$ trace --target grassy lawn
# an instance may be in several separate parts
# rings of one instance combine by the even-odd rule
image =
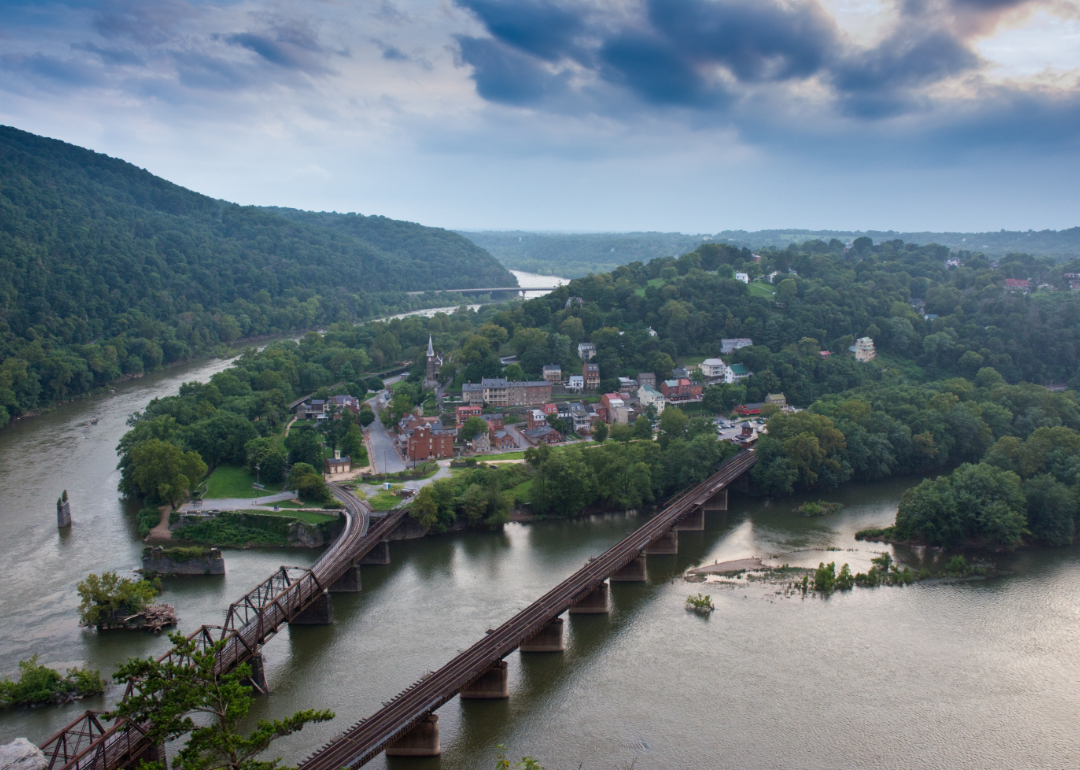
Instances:
[[[508,490],[514,497],[516,501],[523,503],[528,502],[533,479],[529,479]]]
[[[388,390],[393,391],[395,390],[405,383],[405,380],[398,380],[397,382],[393,383],[388,386]]]
[[[656,278],[648,280],[647,286],[658,287],[665,285],[667,283],[661,278]],[[640,287],[635,290],[635,294],[639,296],[645,296],[646,292],[646,287]]]
[[[253,485],[255,479],[242,468],[228,463],[222,463],[214,471],[207,480],[207,493],[204,499],[247,498],[280,492],[283,484],[266,484],[264,490],[256,490]]]
[[[758,282],[753,282],[749,284],[749,288],[751,295],[759,296],[772,297],[776,292],[769,285]]]
[[[294,500],[286,500],[275,503],[264,503],[260,505],[272,508],[276,505],[281,508],[291,510],[312,508],[316,509],[324,507],[321,503],[301,503]]]
[[[335,515],[302,510],[287,510],[275,511],[271,509],[265,509],[261,508],[239,511],[242,513],[248,513],[279,517],[298,520],[310,524],[316,525],[336,520],[338,517]]]
[[[376,511],[384,511],[389,510],[401,502],[402,498],[396,496],[385,490],[374,496],[367,499],[368,504]]]
[[[687,367],[695,365],[699,365],[709,356],[687,356],[683,358],[683,367]]]

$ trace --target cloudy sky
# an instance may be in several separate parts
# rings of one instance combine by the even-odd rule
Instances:
[[[117,156],[191,189],[241,203],[378,214],[452,228],[715,231],[780,227],[919,230],[1056,229],[1080,225],[1080,0],[329,0],[322,2],[71,0],[67,2],[0,2],[0,122]]]

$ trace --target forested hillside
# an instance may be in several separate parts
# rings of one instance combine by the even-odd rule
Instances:
[[[486,252],[453,232],[377,217],[319,215],[238,206],[189,191],[120,160],[7,127],[0,128],[0,425],[12,417],[89,391],[125,375],[138,374],[248,336],[273,334],[405,308],[408,290],[516,284],[512,275]]]
[[[814,240],[839,240],[848,245],[859,237],[870,237],[874,242],[901,241],[948,246],[952,250],[980,253],[991,259],[1004,257],[1011,253],[1023,253],[1064,261],[1080,256],[1080,227],[1058,231],[1005,231],[984,233],[940,232],[898,233],[891,231],[816,231],[795,229],[751,231],[727,230],[712,234],[696,235],[656,232],[628,233],[544,233],[517,231],[461,232],[465,236],[486,249],[509,268],[571,278],[606,272],[635,261],[647,262],[653,259],[679,255],[694,249],[704,241],[757,250],[772,248],[782,249]]]

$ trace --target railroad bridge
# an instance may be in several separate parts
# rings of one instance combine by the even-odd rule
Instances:
[[[610,612],[610,582],[645,582],[647,556],[677,553],[679,531],[703,529],[706,510],[726,510],[728,486],[751,468],[757,459],[751,449],[727,459],[711,477],[673,499],[663,510],[635,532],[586,565],[535,602],[436,671],[419,680],[370,717],[363,719],[300,763],[302,770],[337,770],[360,767],[385,750],[389,756],[436,756],[441,752],[436,710],[458,694],[463,698],[509,698],[507,666],[503,659],[516,650],[526,654],[563,651],[563,613],[599,614]],[[388,537],[401,522],[406,509],[397,509],[370,526],[365,505],[341,487],[332,487],[334,493],[345,505],[346,528],[310,570],[283,568],[229,608],[223,626],[204,626],[191,635],[204,650],[219,640],[227,642],[218,654],[218,670],[225,672],[244,662],[252,663],[252,685],[261,692],[266,692],[259,648],[285,624],[325,624],[333,621],[330,593],[360,590],[359,564],[389,564]],[[143,759],[164,759],[163,751],[144,738],[147,726],[121,720],[107,729],[90,710],[41,745],[52,770],[116,770],[135,766]]]

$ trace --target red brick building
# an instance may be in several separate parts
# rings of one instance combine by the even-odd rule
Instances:
[[[498,431],[494,431],[491,437],[491,447],[494,449],[503,450],[516,448],[516,442],[509,434],[502,430]]]
[[[489,425],[489,432],[492,433],[503,430],[505,426],[504,421],[504,417],[502,413],[494,413],[496,414],[480,415]]]
[[[685,402],[698,401],[702,399],[703,385],[693,383],[688,379],[681,378],[676,380],[666,380],[661,383],[660,391],[666,400],[672,403],[680,403]]]
[[[594,390],[599,386],[600,378],[600,373],[598,364],[587,362],[583,364],[582,374],[584,382],[584,386],[586,390]]]
[[[453,438],[448,431],[428,425],[422,425],[415,428],[408,437],[406,443],[406,453],[408,460],[419,461],[452,457],[454,453],[453,446]]]
[[[531,429],[545,425],[547,425],[546,416],[542,410],[534,409],[528,413],[528,428]]]
[[[456,415],[456,425],[459,427],[465,423],[470,416],[482,416],[482,407],[479,405],[464,405],[456,407],[455,411]]]

